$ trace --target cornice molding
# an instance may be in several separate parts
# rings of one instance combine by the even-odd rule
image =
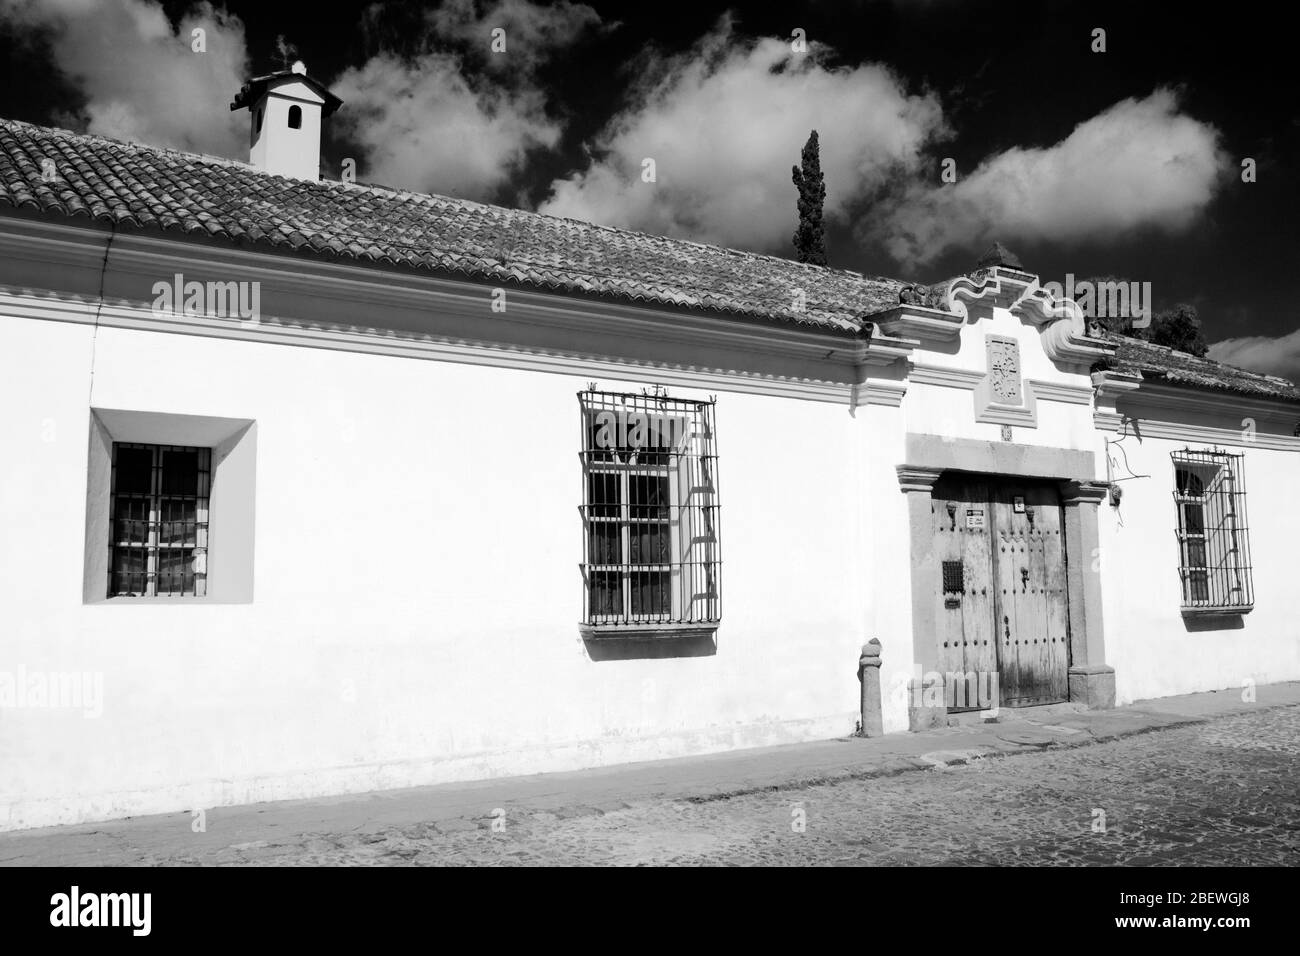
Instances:
[[[911,363],[908,373],[908,380],[914,383],[969,390],[974,390],[984,377],[984,372],[975,370],[926,365]]]
[[[1095,427],[1106,432],[1134,431],[1144,437],[1149,437],[1286,451],[1300,451],[1300,437],[1286,434],[1270,434],[1260,425],[1273,425],[1289,432],[1300,422],[1300,407],[1292,403],[1238,395],[1181,388],[1145,379],[1140,375],[1106,371],[1094,373],[1092,377],[1097,393],[1097,403],[1093,418]],[[1231,424],[1215,425],[1185,422],[1187,415],[1215,416],[1232,420]]]
[[[1032,389],[1038,399],[1053,401],[1068,404],[1093,405],[1094,393],[1093,387],[1052,382],[1036,379],[1026,379],[1026,385]]]
[[[916,347],[920,344],[917,340],[900,338],[871,336],[865,343],[865,347],[860,354],[861,363],[870,366],[890,366],[896,362],[908,360]]]
[[[1154,438],[1219,445],[1293,452],[1300,452],[1300,437],[1270,434],[1244,428],[1226,428],[1151,419],[1135,419],[1119,413],[1107,411],[1096,411],[1093,417],[1094,426],[1100,431],[1117,432],[1125,431],[1146,438]]]
[[[1024,403],[1018,407],[985,401],[981,389],[987,378],[987,372],[973,370],[914,364],[909,368],[908,381],[914,383],[959,389],[974,393],[974,420],[980,423],[1003,424],[1033,428],[1037,428],[1037,403],[1042,400],[1081,405],[1092,405],[1094,391],[1089,387],[1031,379],[1024,379],[1025,394]]]
[[[1100,411],[1114,412],[1116,404],[1123,397],[1130,394],[1140,387],[1142,383],[1141,376],[1109,371],[1092,373],[1091,378],[1095,393],[1096,408]]]
[[[490,309],[494,285],[395,269],[391,270],[268,251],[233,248],[196,238],[115,233],[98,223],[66,224],[0,214],[0,259],[12,263],[11,273],[34,285],[0,285],[0,301],[9,314],[56,321],[93,322],[107,241],[113,238],[106,279],[128,289],[181,272],[188,278],[259,281],[302,314],[266,317],[260,322],[188,316],[154,316],[142,302],[108,295],[99,314],[101,325],[576,374],[652,376],[660,382],[845,404],[899,406],[909,382],[974,389],[983,374],[910,363],[918,346],[960,336],[968,305],[988,299],[1044,324],[1043,346],[1057,362],[1090,362],[1114,353],[1113,346],[1075,334],[1082,319],[1074,302],[1052,300],[1033,276],[999,267],[952,281],[945,295],[952,311],[902,305],[872,317],[874,335],[853,329],[807,328],[730,315],[575,297],[505,285],[509,312],[499,316]],[[1099,428],[1120,398],[1129,396],[1164,420],[1172,410],[1221,413],[1226,402],[1244,415],[1278,423],[1298,417],[1296,404],[1168,386],[1115,372],[1093,374]],[[614,337],[651,350],[668,342],[686,352],[712,350],[713,363],[662,361],[520,341],[516,338],[543,328],[596,340]],[[1089,402],[1082,388],[1027,379],[1029,397],[1079,404]],[[408,327],[412,316],[455,320],[463,331],[443,336]],[[763,356],[762,371],[720,366],[719,354]],[[984,420],[1023,425],[1023,410]],[[1290,437],[1257,435],[1258,442],[1275,441],[1290,451]],[[37,282],[43,270],[61,291],[50,292]],[[384,320],[408,319],[407,328],[385,327]],[[1232,430],[1204,428],[1204,433],[1222,438]],[[1200,426],[1169,425],[1186,435]],[[897,367],[910,365],[900,380]]]
[[[909,368],[908,380],[914,383],[969,390],[974,390],[985,377],[984,371],[925,365],[914,363]],[[1032,387],[1038,398],[1065,403],[1090,405],[1093,400],[1093,389],[1089,386],[1052,382],[1039,379],[1025,379],[1026,385]]]
[[[1028,428],[1037,428],[1037,409],[1036,396],[1028,388],[1024,407],[997,405],[977,405],[976,423],[1003,424]]]
[[[1300,420],[1300,404],[1232,393],[1183,388],[1140,378],[1136,387],[1127,392],[1134,407],[1158,410],[1180,410],[1223,415],[1228,408],[1234,416],[1239,413],[1249,416],[1270,418],[1280,422],[1294,423]]]
[[[915,340],[919,345],[941,344],[958,340],[965,319],[957,313],[913,305],[900,305],[871,316],[871,321],[886,334]]]
[[[869,380],[858,387],[853,406],[876,405],[890,407],[900,407],[907,390],[907,385],[903,382],[873,381]]]
[[[1061,483],[1062,504],[1067,506],[1082,504],[1097,505],[1106,499],[1111,486],[1111,482],[1096,480],[1077,480]]]
[[[924,467],[908,465],[898,465],[896,467],[901,493],[929,493],[943,472],[941,468]]]
[[[833,403],[854,407],[869,405],[899,406],[905,386],[869,380],[858,385],[765,375],[732,370],[649,362],[633,363],[623,358],[522,349],[475,342],[441,340],[359,328],[350,329],[324,328],[265,319],[257,323],[194,316],[158,317],[147,309],[107,303],[98,313],[98,325],[105,327],[354,352],[573,375],[597,375],[609,378],[652,378],[656,383]],[[97,321],[94,303],[41,300],[0,285],[0,315],[92,325]]]
[[[116,327],[577,374],[640,376],[652,371],[656,381],[846,404],[898,406],[907,385],[872,380],[870,368],[886,369],[909,357],[916,342],[857,330],[788,326],[749,318],[571,297],[505,285],[507,313],[493,313],[490,284],[131,234],[114,234],[105,279],[137,292],[181,272],[187,279],[260,282],[290,308],[253,322],[231,318],[152,314],[150,301],[107,294],[101,308],[91,290],[99,285],[110,230],[0,216],[0,257],[57,272],[46,285],[0,285],[0,303],[8,314],[55,321],[90,322]],[[537,338],[539,328],[599,339],[681,346],[681,351],[766,356],[765,365],[798,365],[808,373],[787,375],[687,362],[666,362],[598,351],[543,347],[520,338]],[[441,337],[433,328],[435,318],[455,320],[473,332]],[[47,290],[75,274],[81,278],[82,290]],[[412,317],[428,316],[430,334],[409,327]]]
[[[113,240],[109,273],[130,273],[153,280],[168,279],[177,271],[202,280],[222,271],[220,278],[256,281],[287,296],[364,300],[372,310],[386,306],[441,311],[493,321],[492,291],[505,288],[509,312],[547,321],[559,328],[589,328],[594,320],[608,326],[618,320],[660,333],[671,332],[703,342],[741,344],[754,350],[808,357],[834,352],[865,353],[866,335],[847,329],[819,328],[763,322],[739,316],[670,310],[654,306],[569,297],[555,293],[371,267],[173,241],[134,234],[118,234]],[[107,233],[80,228],[0,218],[0,252],[12,258],[68,264],[102,263]],[[886,343],[878,351],[908,352],[895,343]],[[310,322],[313,315],[283,316]]]

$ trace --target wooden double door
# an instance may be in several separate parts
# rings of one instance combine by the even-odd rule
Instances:
[[[944,676],[945,702],[949,710],[970,710],[1064,702],[1068,697],[1069,642],[1064,529],[1059,492],[1054,484],[976,475],[949,474],[935,484],[932,503],[934,558],[940,564],[936,614],[941,672]]]

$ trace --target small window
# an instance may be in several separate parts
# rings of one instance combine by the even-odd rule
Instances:
[[[211,450],[202,448],[114,442],[112,450],[108,596],[205,596],[206,592]]]
[[[300,106],[294,105],[289,108],[288,117],[288,127],[294,129],[300,129],[302,124],[302,111]]]
[[[721,546],[718,517],[717,448],[713,422],[714,403],[670,399],[660,394],[640,395],[586,391],[579,394],[582,421],[583,529],[584,626],[609,632],[625,626],[716,626],[720,619]]]
[[[256,123],[255,121],[256,133],[259,134],[262,130],[264,112],[262,108],[258,108],[256,112]]]
[[[1175,497],[1182,587],[1182,603],[1185,610],[1221,611],[1225,610],[1248,611],[1253,605],[1252,573],[1245,501],[1244,456],[1215,451],[1185,450],[1173,453],[1175,472]]]

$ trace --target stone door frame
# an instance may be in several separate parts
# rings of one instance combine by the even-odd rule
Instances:
[[[1070,628],[1069,700],[1094,709],[1112,708],[1115,701],[1114,669],[1105,663],[1098,533],[1098,506],[1107,496],[1109,483],[1095,479],[1095,456],[1089,451],[991,441],[981,441],[915,433],[906,435],[906,463],[896,467],[901,491],[907,496],[909,513],[914,663],[922,679],[919,687],[914,677],[909,688],[909,728],[915,730],[947,724],[940,677],[937,697],[932,686],[940,664],[935,595],[941,586],[939,562],[935,559],[931,511],[932,491],[937,480],[948,470],[987,476],[991,481],[1000,476],[1056,481],[1061,494],[1066,542],[1068,616]]]

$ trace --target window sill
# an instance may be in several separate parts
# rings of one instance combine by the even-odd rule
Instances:
[[[1181,614],[1186,618],[1209,618],[1232,617],[1240,616],[1249,613],[1253,608],[1253,604],[1248,605],[1210,606],[1185,606],[1181,608]]]
[[[85,606],[160,606],[249,604],[252,600],[231,600],[212,595],[198,596],[189,595],[163,596],[129,596],[124,595],[83,601]]]
[[[710,623],[676,624],[580,624],[579,629],[583,638],[589,640],[653,641],[668,639],[686,639],[711,637],[717,633],[719,622]]]

